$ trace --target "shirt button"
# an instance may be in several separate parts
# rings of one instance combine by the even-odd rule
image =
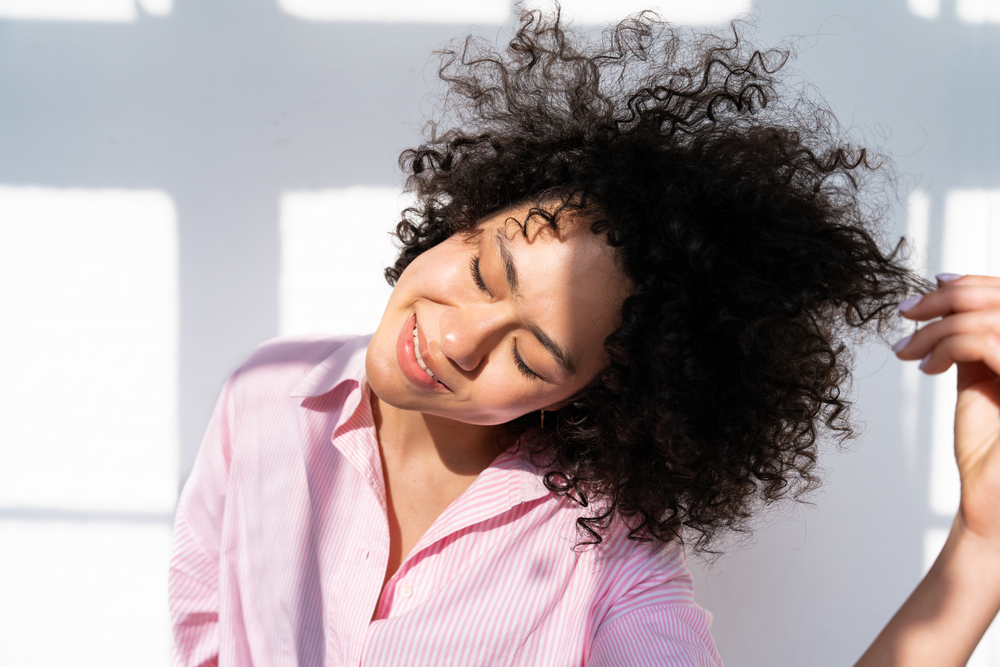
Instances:
[[[401,593],[403,597],[407,598],[411,597],[413,593],[413,588],[408,585],[404,585],[401,589]]]

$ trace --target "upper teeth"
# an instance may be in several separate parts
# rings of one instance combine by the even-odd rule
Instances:
[[[420,367],[433,379],[437,380],[437,378],[424,362],[420,354],[417,328],[415,324],[413,331],[414,351],[416,359]]]

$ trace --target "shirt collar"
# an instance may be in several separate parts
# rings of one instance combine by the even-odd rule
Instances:
[[[346,381],[355,381],[361,389],[366,381],[365,363],[367,347],[373,335],[367,335],[346,340],[336,347],[325,359],[310,370],[291,393],[291,397],[308,398],[317,397],[328,393]],[[522,446],[500,454],[487,469],[508,477],[513,501],[518,502],[529,502],[549,494],[549,490],[544,485],[544,471],[533,463],[527,450]],[[352,403],[349,410],[345,410],[342,419],[350,417],[361,398],[360,393]]]
[[[308,398],[320,396],[329,392],[344,382],[352,380],[361,384],[365,377],[366,349],[373,335],[367,335],[346,340],[334,349],[329,356],[309,371],[291,393],[292,397]]]

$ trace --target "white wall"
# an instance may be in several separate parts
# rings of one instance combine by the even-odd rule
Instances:
[[[308,331],[371,331],[388,292],[380,273],[393,254],[387,231],[401,205],[397,152],[416,142],[434,70],[426,65],[430,50],[474,24],[491,37],[509,18],[507,2],[274,0],[0,0],[0,372],[0,667],[60,665],[166,665],[168,640],[164,590],[171,511],[224,378],[256,344],[275,335]],[[828,482],[812,508],[787,508],[764,520],[754,545],[706,568],[694,563],[698,600],[715,613],[714,634],[728,666],[850,665],[918,580],[948,525],[957,493],[947,438],[953,375],[933,381],[896,362],[881,344],[860,354],[856,393],[866,435],[848,451],[824,456]],[[1000,4],[995,0],[888,0],[884,2],[761,0],[754,11],[765,43],[791,36],[803,52],[796,62],[854,131],[891,149],[902,177],[894,232],[913,235],[924,272],[1000,272],[1000,178]],[[718,21],[747,9],[746,0],[670,1],[661,4],[667,15],[694,23]],[[564,10],[596,23],[611,2],[563,0]],[[974,659],[978,665],[1000,665],[1000,641],[990,640]]]

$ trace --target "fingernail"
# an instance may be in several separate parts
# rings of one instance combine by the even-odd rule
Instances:
[[[917,296],[910,297],[898,304],[898,310],[901,312],[905,312],[909,310],[919,303],[922,299],[924,295],[915,295]]]
[[[940,273],[935,276],[936,280],[943,283],[950,282],[958,279],[964,276],[961,274],[945,273]]]
[[[925,366],[929,363],[931,356],[931,354],[929,354],[923,358],[919,364],[918,368],[921,370],[925,368]]]
[[[891,348],[894,353],[897,353],[903,349],[911,340],[913,335],[911,334],[902,339],[895,344]]]

